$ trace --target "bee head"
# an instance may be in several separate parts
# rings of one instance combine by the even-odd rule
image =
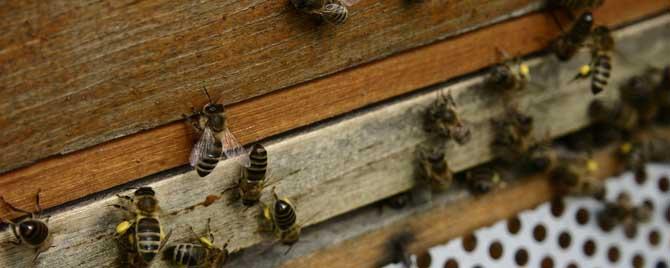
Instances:
[[[214,114],[224,113],[224,108],[223,104],[217,104],[209,103],[205,105],[203,109],[203,113],[207,115]]]

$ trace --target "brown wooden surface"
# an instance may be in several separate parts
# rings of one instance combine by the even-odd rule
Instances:
[[[549,16],[542,14],[534,14],[408,52],[308,83],[233,105],[229,108],[231,125],[243,142],[250,142],[336,115],[431,84],[487,66],[495,61],[495,52],[492,40],[500,47],[514,53],[525,54],[542,48],[557,31]],[[164,170],[185,164],[192,144],[186,124],[178,122],[105,143],[101,145],[59,157],[54,157],[31,166],[0,175],[0,195],[11,193],[12,198],[19,206],[31,204],[35,187],[41,187],[50,198],[43,200],[44,207],[52,207]],[[607,6],[597,14],[600,21],[609,24],[623,23],[667,8],[670,4],[657,2],[646,5],[625,0],[614,6]],[[509,36],[513,38],[501,40],[500,36]]]
[[[364,0],[351,8],[350,21],[342,26],[316,25],[314,20],[297,12],[287,0],[270,1],[256,0],[192,1],[188,0],[132,1],[107,1],[65,0],[31,1],[10,0],[0,3],[0,86],[3,97],[0,101],[0,172],[56,154],[69,152],[177,120],[194,105],[201,105],[206,101],[200,89],[206,85],[214,96],[223,96],[224,103],[234,103],[428,43],[524,9],[540,0],[472,0],[455,3],[443,1],[409,5],[403,0],[386,1]],[[645,0],[651,4],[659,0]]]
[[[415,235],[415,240],[409,246],[410,251],[415,254],[424,252],[433,246],[444,243],[449,240],[468,234],[477,229],[511,217],[524,210],[533,208],[551,199],[553,195],[548,181],[544,175],[538,175],[523,180],[519,183],[493,193],[485,195],[479,198],[468,198],[440,207],[433,208],[415,215],[411,215],[389,225],[360,236],[323,249],[311,254],[285,262],[281,267],[291,268],[308,267],[377,267],[386,255],[387,244],[391,237],[401,232],[408,231]],[[595,157],[600,167],[598,177],[605,178],[621,172],[621,167],[614,157],[611,148],[596,153]]]

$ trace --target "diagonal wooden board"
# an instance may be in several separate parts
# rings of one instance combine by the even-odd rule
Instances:
[[[525,54],[544,48],[558,31],[554,22],[548,14],[533,14],[462,35],[442,42],[403,53],[369,64],[324,78],[233,105],[229,108],[230,122],[234,131],[243,142],[250,142],[316,122],[331,117],[441,81],[483,68],[497,61],[495,48],[504,49],[511,53]],[[33,199],[32,194],[39,187],[46,193],[42,204],[46,207],[53,207],[142,177],[185,164],[193,142],[184,123],[180,122],[167,125],[66,155],[45,160],[31,166],[0,175],[0,195],[7,195],[20,206],[29,206]],[[659,11],[670,6],[668,2],[628,2],[624,0],[603,7],[596,12],[598,22],[611,25],[624,23]],[[506,35],[515,37],[503,39]]]
[[[502,107],[497,97],[485,94],[478,88],[482,75],[452,84],[446,84],[381,105],[357,112],[329,123],[267,143],[273,177],[283,179],[276,184],[279,194],[293,199],[297,206],[299,219],[312,219],[305,226],[322,221],[363,206],[409,188],[413,185],[414,148],[425,140],[420,118],[422,111],[436,99],[439,92],[450,92],[454,94],[463,116],[473,129],[472,141],[464,147],[447,146],[450,164],[456,172],[487,161],[492,157],[487,145],[491,139],[489,119],[502,113]],[[257,209],[244,210],[238,203],[217,202],[208,207],[198,207],[191,211],[184,208],[202,202],[208,194],[215,194],[228,187],[237,177],[239,171],[234,161],[224,161],[209,177],[201,179],[193,172],[168,176],[149,183],[156,191],[166,213],[163,220],[168,229],[175,229],[174,238],[176,242],[188,234],[184,228],[186,224],[198,225],[213,217],[212,227],[220,241],[231,237],[230,249],[246,248],[267,239],[256,232]],[[110,194],[64,208],[50,217],[56,248],[44,253],[40,259],[41,267],[113,267],[118,254],[114,242],[110,236],[122,216],[107,206],[116,202],[116,198]],[[522,108],[537,118],[535,135],[542,138],[546,134],[555,137],[575,130],[588,124],[585,112],[588,103],[593,99],[586,83],[562,84],[572,76],[582,58],[571,63],[558,66],[551,56],[532,61],[534,79],[547,85],[555,84],[561,87],[529,88],[517,97]],[[664,15],[616,32],[621,52],[643,62],[657,65],[668,64],[666,57],[670,51],[667,40],[670,22],[670,15]],[[26,264],[31,259],[30,252],[18,248],[4,247],[0,254],[0,266],[11,267]],[[611,88],[601,98],[615,97],[617,85],[626,77],[640,71],[640,66],[617,61]],[[0,233],[0,242],[10,239],[10,232]],[[167,212],[179,212],[174,215]]]
[[[318,25],[311,19],[297,12],[289,0],[269,1],[256,0],[178,1],[170,0],[148,1],[116,1],[58,0],[30,2],[11,0],[0,3],[0,28],[5,29],[0,36],[0,83],[3,94],[0,104],[0,149],[0,173],[52,155],[67,153],[181,119],[181,114],[189,112],[192,105],[202,105],[205,100],[200,88],[207,86],[214,96],[222,96],[226,104],[235,103],[451,36],[476,27],[540,9],[543,0],[474,0],[455,3],[439,0],[428,3],[407,5],[404,0],[385,1],[365,0],[352,7],[349,23],[336,27],[328,24]],[[653,4],[659,0],[644,0]]]

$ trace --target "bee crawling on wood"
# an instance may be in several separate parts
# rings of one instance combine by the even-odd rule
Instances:
[[[557,38],[551,46],[551,49],[558,59],[562,61],[567,61],[576,55],[579,49],[583,47],[590,35],[594,24],[594,18],[592,12],[584,12],[576,20],[568,32],[563,34]]]
[[[452,139],[462,146],[470,140],[471,134],[469,128],[465,127],[456,110],[456,104],[451,94],[444,95],[440,94],[438,98],[426,111],[424,122],[424,128],[427,132],[439,137],[442,137],[448,139]]]
[[[617,225],[621,225],[626,229],[634,228],[640,223],[648,222],[651,218],[652,212],[650,208],[644,205],[634,206],[630,197],[627,193],[621,193],[615,202],[606,202],[603,210],[599,212],[597,217],[599,225],[606,230],[610,230]]]
[[[189,116],[183,115],[183,116],[201,136],[191,152],[190,161],[191,166],[195,168],[199,176],[203,177],[208,175],[215,168],[219,161],[224,156],[227,158],[236,158],[241,165],[245,167],[249,167],[249,162],[248,153],[229,130],[226,123],[226,117],[223,104],[217,103],[213,103],[211,98],[206,89],[202,88],[209,101],[201,111],[194,111],[193,115]],[[194,116],[198,117],[196,122],[192,120]]]
[[[598,94],[604,90],[608,83],[613,68],[611,52],[614,48],[614,40],[609,29],[605,26],[599,26],[594,28],[590,35],[591,42],[586,46],[591,47],[591,62],[581,66],[579,71],[575,76],[573,80],[591,78],[591,90],[594,95]]]
[[[621,144],[618,151],[618,155],[623,161],[627,167],[633,171],[636,177],[643,180],[647,178],[646,164],[650,162],[666,162],[670,161],[670,139],[663,137],[650,137],[650,138],[638,140],[631,142],[625,142]]]
[[[491,143],[492,151],[503,160],[508,163],[514,163],[524,158],[523,157],[535,142],[531,134],[533,127],[533,118],[525,114],[514,108],[509,108],[503,118],[491,120],[495,137]]]
[[[16,207],[5,201],[4,197],[0,196],[0,202],[14,212],[24,213],[30,216],[17,222],[7,219],[0,218],[0,222],[8,224],[14,235],[17,241],[10,241],[10,243],[19,246],[25,243],[29,248],[33,248],[35,253],[32,263],[35,263],[40,254],[52,247],[51,244],[51,234],[48,227],[48,218],[42,221],[41,217],[42,210],[40,206],[40,190],[37,191],[36,198],[36,212],[30,212]]]
[[[592,122],[603,125],[617,131],[622,132],[622,136],[627,136],[637,128],[639,124],[639,117],[637,111],[628,104],[621,102],[608,102],[598,99],[591,101],[588,110],[588,114]]]
[[[536,144],[531,147],[528,152],[524,158],[523,164],[525,169],[531,172],[544,172],[548,171],[552,169],[556,166],[559,160],[559,153],[548,144]]]
[[[494,65],[486,78],[484,82],[484,88],[495,91],[500,91],[505,92],[513,90],[524,90],[530,80],[530,69],[528,65],[521,62],[518,58],[511,61],[509,60],[505,60],[501,63]],[[504,59],[508,59],[511,57],[504,51],[497,49],[498,53],[502,55]]]
[[[468,170],[465,174],[465,182],[470,192],[477,194],[485,194],[498,187],[502,182],[501,177],[497,171],[493,167],[485,166],[479,166]]]
[[[581,158],[567,159],[568,158],[560,160],[556,167],[551,170],[550,177],[552,183],[557,193],[563,195],[586,196],[592,196],[599,199],[604,196],[604,182],[596,176],[599,168],[598,162],[590,158]]]
[[[361,0],[291,0],[291,1],[295,8],[305,13],[320,16],[325,21],[334,25],[339,25],[343,24],[347,21],[349,14],[348,7],[352,6]]]
[[[262,203],[262,217],[260,225],[260,231],[268,231],[273,232],[279,241],[284,244],[291,246],[299,241],[302,226],[297,223],[296,208],[288,198],[280,198],[277,194],[275,188],[272,189],[274,199],[273,203],[268,206],[268,205]]]
[[[428,148],[427,147],[421,148],[417,151],[417,155],[419,166],[419,174],[421,178],[435,190],[447,190],[453,181],[453,173],[450,169],[446,160],[444,147],[439,146]]]
[[[237,197],[241,199],[244,206],[250,207],[258,203],[260,199],[263,190],[268,184],[267,178],[268,172],[267,168],[268,162],[267,152],[264,146],[260,144],[254,144],[251,149],[249,154],[250,164],[248,167],[243,167],[240,177],[236,185],[228,189],[224,190],[224,192],[230,189],[238,189]]]
[[[112,206],[130,213],[134,218],[123,221],[116,226],[116,236],[122,246],[126,248],[128,256],[128,263],[133,267],[139,267],[149,265],[153,262],[155,256],[159,254],[169,239],[171,232],[166,235],[159,219],[160,209],[154,190],[150,187],[141,187],[134,192],[134,197],[118,195],[119,199],[129,202],[132,206],[129,207],[116,204]]]
[[[214,246],[214,237],[210,228],[210,223],[211,219],[208,219],[206,228],[207,236],[198,236],[191,226],[190,229],[195,239],[199,242],[198,244],[190,243],[181,243],[167,248],[164,258],[181,267],[208,267],[215,268],[222,267],[228,258],[229,253],[227,249],[227,242],[221,247]]]

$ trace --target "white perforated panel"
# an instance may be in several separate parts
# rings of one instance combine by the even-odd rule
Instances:
[[[515,218],[498,222],[492,226],[479,229],[471,236],[453,240],[446,244],[430,249],[431,263],[430,267],[460,268],[489,267],[540,267],[545,268],[562,267],[667,267],[670,262],[670,194],[667,177],[670,173],[670,166],[650,165],[648,179],[643,182],[635,181],[631,173],[627,173],[607,181],[607,200],[615,200],[620,193],[627,192],[632,198],[634,204],[641,205],[646,201],[647,205],[653,205],[653,215],[651,221],[638,225],[637,232],[624,232],[624,227],[618,226],[608,232],[603,230],[598,224],[597,214],[603,207],[597,200],[582,198],[568,198],[558,202],[546,203],[533,210],[523,212]],[[396,263],[386,267],[402,267]]]

